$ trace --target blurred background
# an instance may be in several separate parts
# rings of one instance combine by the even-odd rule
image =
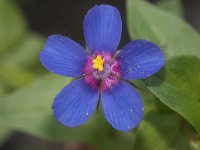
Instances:
[[[0,101],[4,101],[0,105],[3,110],[0,110],[0,150],[85,150],[108,149],[130,149],[133,147],[132,140],[136,138],[134,132],[126,134],[115,131],[109,126],[102,115],[94,116],[99,119],[96,121],[93,117],[88,126],[84,126],[79,129],[68,129],[67,131],[58,123],[54,120],[44,120],[41,116],[47,116],[47,119],[51,114],[50,109],[53,97],[63,86],[67,84],[69,79],[64,79],[61,77],[45,77],[44,81],[40,78],[46,75],[47,71],[41,66],[38,60],[38,55],[43,46],[48,35],[55,34],[61,34],[67,36],[85,46],[83,34],[83,21],[86,13],[93,5],[104,3],[116,6],[121,12],[123,23],[123,31],[122,38],[119,49],[130,40],[128,33],[126,21],[126,0],[0,0]],[[190,24],[197,30],[200,31],[200,0],[149,0],[149,2],[164,9],[176,5],[171,11],[174,11]],[[46,84],[40,94],[43,98],[37,97],[38,91],[31,91],[44,84]],[[35,105],[41,102],[46,99],[44,103],[45,107],[48,111],[44,113],[41,110],[40,105]],[[56,83],[52,94],[46,87],[55,85],[52,83]],[[27,110],[31,110],[34,106],[33,119],[30,114],[26,114]],[[26,106],[27,104],[25,96],[28,97],[30,106]],[[186,123],[183,128],[192,128]],[[90,126],[94,122],[101,125]],[[170,120],[177,120],[173,116]],[[161,106],[162,109],[168,109],[164,106]],[[103,132],[97,134],[96,131]],[[182,147],[187,150],[187,146]],[[194,134],[192,131],[188,134]],[[4,115],[5,111],[9,112]],[[38,83],[31,85],[37,81]],[[54,82],[48,84],[48,82]],[[23,118],[29,118],[26,120]]]

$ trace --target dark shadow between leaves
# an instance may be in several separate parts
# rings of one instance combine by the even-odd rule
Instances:
[[[154,148],[152,149],[158,148],[158,150],[160,145],[160,148],[175,149],[181,145],[176,145],[180,142],[185,144],[183,145],[188,148],[185,149],[190,149],[189,144],[190,143],[186,143],[179,137],[183,137],[185,135],[180,135],[181,129],[181,120],[179,116],[177,114],[173,113],[169,113],[151,112],[153,113],[149,113],[145,118],[145,122],[142,126],[138,133],[138,136],[135,143],[134,148],[139,149],[143,149],[150,146],[150,148]],[[151,138],[159,138],[158,140],[161,142],[165,143],[166,141],[166,145],[162,145],[162,143],[157,143],[145,144],[145,142],[151,142],[152,140],[145,139],[149,137],[147,136],[151,136]],[[151,134],[155,134],[156,135],[151,135]]]
[[[165,80],[166,76],[166,71],[165,67],[163,68],[159,71],[159,72],[154,75],[147,78],[141,80],[145,83],[145,85],[148,87],[152,87],[161,85]]]

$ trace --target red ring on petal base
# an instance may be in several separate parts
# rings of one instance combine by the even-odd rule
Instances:
[[[118,60],[112,60],[113,55],[110,53],[104,52],[100,52],[102,53],[96,53],[91,56],[89,56],[84,66],[83,73],[84,71],[85,76],[84,78],[86,83],[90,85],[93,89],[97,89],[100,88],[100,84],[102,88],[102,91],[104,91],[113,86],[117,84],[120,77],[121,77],[120,64]],[[96,69],[94,69],[93,64],[93,60],[99,55],[100,55],[104,61],[103,70],[104,71],[100,71]]]

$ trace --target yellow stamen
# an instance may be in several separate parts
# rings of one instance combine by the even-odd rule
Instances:
[[[98,70],[99,71],[103,71],[104,67],[103,68],[104,63],[104,60],[103,60],[101,55],[97,55],[97,57],[96,58],[92,60],[93,64],[93,68]]]

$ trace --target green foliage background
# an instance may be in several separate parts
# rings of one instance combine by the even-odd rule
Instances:
[[[108,150],[112,149],[119,150],[123,149],[146,150],[152,150],[156,149],[163,150],[196,150],[200,149],[199,132],[200,134],[200,36],[182,17],[182,10],[179,0],[159,0],[156,6],[149,3],[143,0],[127,0],[127,21],[129,34],[132,39],[145,39],[157,43],[164,50],[166,57],[166,66],[157,74],[141,81],[134,81],[132,82],[144,90],[141,93],[144,102],[145,112],[145,117],[140,126],[131,132],[127,133],[123,133],[112,129],[105,119],[101,110],[93,115],[91,119],[85,124],[79,127],[73,129],[64,127],[57,122],[52,116],[51,105],[54,97],[71,79],[49,73],[43,69],[38,60],[38,55],[44,44],[46,38],[30,31],[22,14],[14,1],[6,0],[1,0],[0,3],[0,145],[15,131],[20,131],[49,140],[66,142],[71,141],[78,141],[90,143],[100,150]]]

